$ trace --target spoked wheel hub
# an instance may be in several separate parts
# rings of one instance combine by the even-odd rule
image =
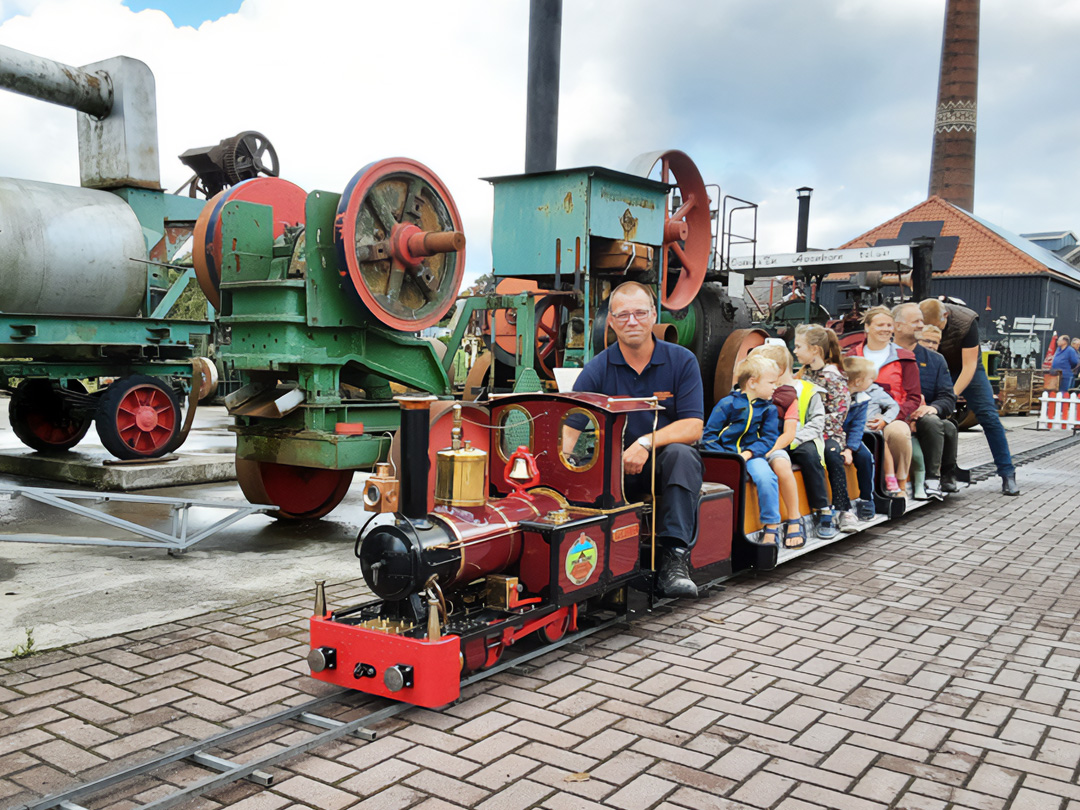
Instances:
[[[436,324],[452,306],[457,295],[465,267],[465,237],[460,216],[448,189],[432,171],[413,159],[395,158],[371,163],[354,176],[343,193],[337,212],[334,235],[343,286],[357,295],[364,307],[381,323],[399,331],[417,331]]]

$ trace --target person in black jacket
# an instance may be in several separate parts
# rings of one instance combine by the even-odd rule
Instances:
[[[945,493],[958,491],[955,474],[958,439],[957,426],[948,418],[955,411],[956,397],[946,361],[937,351],[918,340],[929,328],[936,332],[937,341],[927,341],[934,344],[940,341],[941,331],[935,327],[925,327],[920,307],[912,302],[895,307],[892,313],[895,325],[894,340],[898,346],[914,351],[919,369],[921,389],[924,401],[911,415],[913,429],[923,450],[926,493],[933,498],[942,499]]]

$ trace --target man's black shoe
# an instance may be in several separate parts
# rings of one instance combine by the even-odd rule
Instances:
[[[1018,496],[1020,491],[1015,478],[1015,474],[1010,474],[1006,475],[1002,475],[1002,494],[1009,496]]]
[[[959,487],[954,475],[943,474],[940,479],[941,491],[948,493],[955,493],[959,491]]]
[[[666,548],[661,550],[658,574],[658,583],[659,589],[663,596],[671,598],[690,597],[698,597],[697,587],[690,578],[688,569],[689,549],[683,548]]]

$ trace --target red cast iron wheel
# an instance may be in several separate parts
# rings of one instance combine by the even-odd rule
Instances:
[[[237,480],[245,496],[251,503],[268,504],[278,507],[274,517],[295,520],[321,518],[330,512],[343,500],[349,489],[355,471],[304,467],[293,465],[257,461],[236,457]]]
[[[571,608],[565,607],[556,612],[562,614],[549,623],[545,625],[540,629],[540,633],[544,640],[549,643],[554,643],[558,641],[565,635],[569,628],[571,620]]]
[[[107,450],[119,459],[157,458],[170,451],[181,426],[180,407],[176,393],[169,384],[157,378],[141,375],[133,375],[113,382],[102,397],[96,418],[96,426],[100,440]]]
[[[9,405],[9,421],[16,436],[31,449],[44,453],[65,451],[75,446],[87,433],[92,420],[90,414],[74,413],[60,392],[47,379],[28,379],[23,381],[12,395]],[[65,387],[74,392],[86,395],[86,389],[78,380],[69,380]]]
[[[631,164],[629,172],[648,177],[656,166],[660,166],[659,181],[675,185],[681,202],[677,210],[673,211],[666,205],[663,242],[661,298],[664,309],[677,310],[690,305],[704,281],[712,251],[712,241],[710,203],[705,184],[697,167],[687,154],[677,149],[639,155]],[[677,279],[671,270],[681,268]],[[686,235],[682,239],[683,227]]]
[[[223,273],[222,261],[223,253],[221,214],[225,204],[232,201],[249,202],[270,206],[273,211],[273,235],[275,239],[283,234],[287,226],[295,226],[305,221],[306,192],[297,185],[277,177],[258,177],[241,182],[219,193],[207,202],[196,221],[192,245],[192,258],[198,282],[206,298],[216,309],[220,309],[220,296],[219,287]]]
[[[438,323],[455,302],[465,268],[465,248],[409,257],[402,255],[399,234],[462,234],[462,221],[454,200],[440,178],[422,163],[406,158],[391,158],[371,163],[359,171],[351,180],[342,194],[335,221],[334,238],[343,288],[355,293],[366,310],[387,327],[401,331],[418,331]]]

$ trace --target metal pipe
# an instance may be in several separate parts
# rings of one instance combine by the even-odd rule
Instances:
[[[798,209],[796,253],[806,252],[808,240],[808,222],[809,216],[810,200],[813,189],[809,187],[801,187],[797,189]]]
[[[113,105],[113,91],[109,75],[103,72],[95,74],[58,62],[0,45],[0,86],[23,95],[67,107],[101,118],[109,116]]]
[[[416,526],[428,526],[428,488],[430,465],[429,449],[430,419],[430,404],[437,398],[417,396],[399,396],[398,400],[401,410],[401,420],[398,434],[401,439],[400,502],[400,513]]]
[[[525,167],[526,172],[550,171],[556,169],[560,67],[562,0],[530,0]]]
[[[916,303],[931,297],[933,264],[932,258],[935,241],[934,237],[917,237],[911,241],[912,255],[912,265],[911,278],[913,295],[911,300]]]

